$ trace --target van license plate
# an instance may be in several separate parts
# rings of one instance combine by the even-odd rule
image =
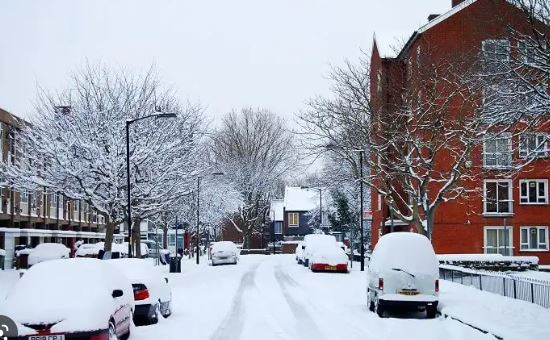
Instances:
[[[28,340],[65,340],[65,335],[40,335],[38,336],[29,336]]]
[[[399,294],[403,295],[407,295],[411,296],[413,295],[417,295],[420,293],[417,291],[412,291],[408,290],[406,291],[400,291]]]

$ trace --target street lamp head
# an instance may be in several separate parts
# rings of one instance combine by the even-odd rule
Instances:
[[[153,116],[160,118],[176,118],[177,116],[177,114],[175,113],[157,113]]]

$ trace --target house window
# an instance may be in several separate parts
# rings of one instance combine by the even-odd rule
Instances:
[[[484,227],[484,252],[487,254],[501,254],[505,256],[509,256],[513,255],[512,236],[512,227],[506,226],[508,227]]]
[[[485,180],[484,185],[484,214],[510,214],[513,212],[512,185],[512,180]]]
[[[289,226],[292,227],[298,227],[299,225],[299,213],[289,213],[288,216],[289,222]]]
[[[520,204],[548,204],[548,180],[544,179],[545,180],[520,180]]]
[[[20,193],[20,199],[21,203],[23,203],[27,204],[29,200],[29,196],[28,191],[25,190]]]
[[[56,193],[51,193],[50,196],[50,206],[53,208],[57,207],[58,198],[58,194]]]
[[[1,163],[4,159],[3,146],[4,148],[4,125],[1,121],[0,123],[0,161]]]
[[[282,234],[282,228],[283,230],[282,222],[274,222],[274,234],[280,234],[278,235]]]
[[[486,136],[484,142],[483,157],[484,163],[484,167],[491,168],[504,168],[512,166],[512,151],[511,134],[503,134],[498,136],[490,135]]]
[[[15,162],[16,148],[16,133],[14,129],[12,128],[8,133],[8,145],[9,149],[8,160],[8,164],[14,164]]]
[[[520,136],[520,147],[519,156],[522,158],[543,158],[548,156],[548,148],[547,146],[548,138],[545,134],[539,133],[525,133]]]
[[[538,51],[537,50],[539,47],[538,42],[531,41],[527,40],[519,40],[517,45],[518,47],[518,57],[521,62],[525,64],[532,65],[536,64]],[[546,50],[545,42],[546,41],[542,41],[542,48]]]
[[[378,211],[381,211],[382,209],[382,195],[380,194],[378,194],[377,205],[378,203]]]
[[[521,227],[520,248],[522,250],[538,250],[536,251],[544,250],[549,251],[548,242],[548,226],[538,227]]]
[[[484,64],[485,68],[489,70],[497,70],[502,68],[502,64],[508,62],[510,59],[510,44],[509,40],[505,39],[489,39],[482,42],[482,48]]]

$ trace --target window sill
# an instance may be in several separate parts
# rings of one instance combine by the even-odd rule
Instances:
[[[534,203],[520,202],[519,205],[524,206],[547,206],[548,204],[548,202],[542,203]]]
[[[510,165],[511,166],[490,166],[484,165],[483,168],[485,170],[503,170],[501,171],[508,170],[512,170],[514,167]]]
[[[550,250],[548,249],[520,249],[519,252],[547,252]]]
[[[513,217],[514,215],[514,213],[488,213],[484,212],[482,215],[485,217]]]
[[[299,225],[290,225],[287,227],[292,228],[299,228]]]

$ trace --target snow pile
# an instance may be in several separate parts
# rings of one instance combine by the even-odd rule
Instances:
[[[440,262],[445,263],[451,264],[454,262],[461,262],[465,261],[478,262],[507,262],[505,261],[515,262],[519,261],[524,262],[528,262],[534,264],[538,264],[539,260],[538,256],[504,256],[501,254],[440,254],[436,256]]]
[[[57,243],[42,243],[35,247],[30,253],[28,258],[28,262],[29,266],[31,266],[41,262],[52,260],[69,258],[70,254],[70,249],[65,246],[65,245]]]
[[[408,232],[396,232],[384,235],[379,240],[373,252],[369,265],[369,270],[373,272],[383,272],[394,268],[398,268],[410,272],[424,274],[437,277],[439,276],[438,267],[439,265],[432,246],[427,237],[416,233]]]
[[[438,308],[443,315],[447,315],[456,319],[505,339],[529,340],[543,340],[550,339],[550,329],[548,325],[550,318],[550,310],[528,302],[513,299],[486,292],[480,291],[474,288],[442,280],[440,282],[441,288],[439,297],[440,301]]]
[[[133,306],[133,291],[129,282],[124,276],[102,261],[95,259],[69,259],[65,260],[53,260],[37,264],[27,271],[23,277],[19,280],[0,308],[0,314],[6,315],[20,324],[54,324],[50,331],[55,332],[89,331],[107,328],[109,318],[117,309],[126,304]],[[112,298],[113,289],[121,289],[125,294],[121,297],[116,299]],[[19,326],[20,335],[33,334],[34,330]]]

